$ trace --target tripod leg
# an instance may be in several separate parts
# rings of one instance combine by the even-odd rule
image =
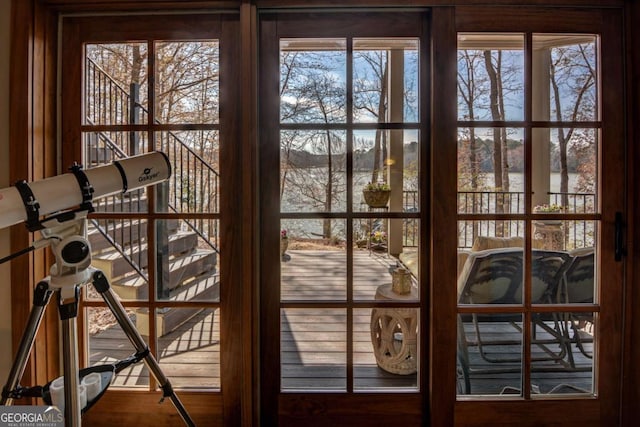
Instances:
[[[138,353],[147,353],[144,357],[145,363],[163,390],[163,398],[169,397],[187,426],[196,426],[174,391],[171,384],[168,379],[164,374],[155,358],[148,350],[147,345],[131,320],[127,315],[125,309],[119,301],[110,287],[107,279],[101,271],[96,271],[93,275],[93,284],[95,288],[101,295],[130,341],[136,349]]]
[[[37,331],[41,323],[46,306],[53,292],[49,287],[48,281],[44,280],[39,282],[34,290],[33,305],[17,351],[16,357],[11,368],[8,380],[2,391],[2,397],[0,401],[0,405],[12,405],[14,398],[12,395],[19,385],[19,381],[24,373],[30,352],[31,352]]]
[[[67,289],[62,289],[59,294],[59,311],[62,327],[63,348],[65,357],[63,362],[64,376],[64,389],[65,405],[64,409],[65,421],[65,427],[77,427],[81,425],[81,413],[82,409],[78,391],[79,383],[78,346],[77,323],[77,314],[79,295],[79,286],[68,289],[74,293],[66,297],[62,295]]]

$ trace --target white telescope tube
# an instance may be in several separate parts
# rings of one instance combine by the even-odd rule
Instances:
[[[168,158],[163,152],[152,152],[115,161],[107,165],[83,170],[93,190],[92,200],[118,193],[124,193],[135,190],[167,180],[171,174],[171,166]],[[46,215],[78,206],[83,202],[83,193],[73,172],[60,175],[27,184],[39,206],[39,216]],[[15,186],[0,190],[0,229],[27,220],[27,211],[21,195]]]

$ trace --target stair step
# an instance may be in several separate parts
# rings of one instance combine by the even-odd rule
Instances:
[[[111,283],[111,286],[115,293],[123,300],[144,300],[148,299],[148,282],[136,273],[125,277]]]
[[[217,274],[209,275],[195,278],[187,284],[178,287],[171,291],[170,290],[169,301],[219,301],[219,287]],[[111,286],[121,299],[130,300],[144,300],[148,299],[148,286],[146,281],[141,277],[135,274],[111,283]]]
[[[133,270],[131,266],[120,253],[115,250],[105,251],[94,255],[92,262],[105,273],[106,276],[111,279],[125,275]],[[178,232],[169,236],[169,244],[168,253],[172,256],[193,252],[197,245],[197,234],[190,232]],[[145,243],[139,250],[134,252],[133,258],[140,268],[145,269],[148,265],[147,246]]]
[[[114,224],[109,224],[108,231],[111,236],[114,236],[116,241],[121,245],[126,246],[140,240],[146,240],[147,234],[147,226],[146,222],[142,223],[138,221],[133,222],[124,220],[125,221],[118,221]],[[100,251],[107,249],[112,249],[111,245],[95,226],[91,226],[88,231],[87,236],[90,244],[94,253]],[[168,233],[174,233],[178,230],[179,220],[175,219],[165,220]],[[98,221],[103,228],[105,225],[104,220]]]
[[[219,301],[220,294],[219,279],[219,274],[212,274],[195,278],[186,284],[184,284],[172,290],[169,296],[169,300],[174,302],[195,301]]]
[[[193,253],[178,257],[170,261],[169,270],[169,279],[167,283],[169,290],[173,290],[190,279],[195,278],[204,274],[214,272],[217,261],[217,254],[213,251],[207,251],[199,250]]]
[[[219,285],[218,275],[213,275],[194,280],[187,285],[181,286],[171,292],[170,300],[175,301],[196,301],[200,300],[215,301],[219,301],[220,283]],[[158,336],[162,336],[174,330],[180,325],[194,316],[202,310],[202,308],[170,308],[158,313],[156,319],[156,329]],[[139,332],[143,335],[149,336],[149,310],[145,308],[136,310],[136,326]]]
[[[169,298],[175,298],[171,295],[181,295],[175,293],[181,289],[183,284],[189,280],[198,286],[203,286],[203,283],[198,276],[202,276],[206,273],[211,273],[215,272],[216,260],[216,253],[212,251],[200,251],[177,258],[171,261],[169,265],[169,271],[168,286],[170,290]],[[148,286],[147,282],[136,274],[131,275],[115,280],[109,279],[114,290],[123,299],[148,299]],[[191,290],[191,294],[183,294],[179,298],[195,298],[192,294],[199,289]]]

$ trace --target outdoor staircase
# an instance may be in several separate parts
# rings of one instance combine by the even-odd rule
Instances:
[[[88,236],[92,249],[92,265],[103,271],[113,289],[122,300],[147,300],[153,285],[147,279],[149,252],[147,242],[147,224],[136,220],[98,221],[101,231],[95,225],[89,228]],[[217,254],[214,250],[198,248],[198,234],[180,227],[180,220],[166,220],[167,245],[164,259],[168,259],[169,266],[163,289],[165,295],[160,298],[172,301],[208,301],[217,300],[219,296],[219,278],[216,270]],[[165,335],[198,313],[202,309],[182,308],[170,308],[158,313],[156,329],[158,336]],[[149,335],[148,309],[137,309],[136,314],[136,327],[142,335]],[[104,235],[105,231],[118,244],[120,251]],[[114,204],[104,210],[113,212],[121,209]],[[123,211],[131,209],[131,203],[127,203]],[[140,204],[147,203],[141,199]]]
[[[219,297],[219,276],[216,269],[218,250],[216,246],[217,228],[205,222],[191,219],[162,221],[165,230],[152,240],[162,253],[163,264],[151,283],[148,276],[149,261],[155,252],[148,249],[147,219],[92,219],[88,235],[92,247],[93,265],[104,272],[114,290],[122,299],[146,301],[156,293],[156,283],[162,283],[157,301],[217,301]],[[219,212],[217,194],[219,175],[212,165],[177,134],[170,131],[161,133],[155,148],[168,156],[173,167],[172,179],[175,185],[158,184],[157,199],[163,212],[190,213]],[[149,120],[150,113],[139,100],[140,88],[138,83],[131,83],[128,90],[116,81],[88,56],[86,62],[86,85],[91,94],[87,101],[89,106],[85,120],[91,126],[117,123],[139,124]],[[84,139],[83,164],[86,168],[95,167],[142,152],[144,147],[137,132],[112,133],[97,130],[88,133]],[[144,189],[94,201],[96,213],[131,213],[150,212]],[[156,333],[160,336],[170,332],[203,309],[182,307],[165,309],[156,314]],[[141,334],[149,335],[149,312],[145,309],[136,309],[136,325]]]

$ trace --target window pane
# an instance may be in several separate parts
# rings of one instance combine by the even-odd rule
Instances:
[[[515,128],[458,128],[458,179],[459,213],[524,213],[524,147],[523,130]]]
[[[102,166],[117,160],[121,160],[134,155],[147,152],[147,142],[146,133],[110,131],[102,131],[98,132],[86,132],[82,133],[83,143],[82,164],[85,169]],[[98,198],[92,201],[95,211],[99,212],[124,213],[149,211],[148,200],[148,188],[144,187],[138,190],[131,191],[126,194],[118,193],[110,196]]]
[[[114,131],[100,131],[96,132],[85,132],[82,134],[83,140],[83,166],[87,168],[110,163],[114,161],[139,154],[148,152],[148,139],[146,133],[136,132]]]
[[[596,313],[588,312],[559,312],[557,313],[537,313],[532,319],[531,371],[532,393],[533,398],[540,394],[568,394],[591,395],[595,392],[594,383],[594,341],[596,334]],[[554,371],[554,376],[548,373]]]
[[[540,34],[533,34],[533,61],[532,65],[533,99],[533,119],[541,121],[594,121],[599,119],[597,90],[598,84],[598,70],[597,37],[593,35]]]
[[[109,44],[86,44],[84,102],[85,110],[83,122],[88,125],[104,125],[143,124],[148,122],[148,113],[147,88],[148,80],[147,72],[148,62],[147,45],[143,43],[113,43]]]
[[[220,275],[217,248],[214,241],[210,236],[212,232],[216,233],[219,228],[218,220],[190,219],[183,220],[162,220],[156,221],[156,245],[157,249],[156,266],[156,296],[157,300],[182,301],[220,301]]]
[[[173,308],[167,309],[159,309],[156,313],[156,326],[158,333],[158,361],[163,372],[171,381],[172,385],[185,389],[220,389],[220,309]],[[174,318],[185,318],[184,322],[177,322]]]
[[[369,183],[384,185],[384,189],[388,191],[380,205],[372,205],[371,207],[380,207],[392,212],[417,212],[419,208],[419,166],[420,144],[418,130],[373,130],[369,131],[353,131],[353,211],[370,211],[370,206],[367,202],[367,197],[372,197],[363,193]]]
[[[458,120],[502,121],[507,120],[524,120],[524,35],[515,33],[498,34],[494,33],[459,33],[458,38]]]
[[[518,313],[508,314],[466,313],[459,315],[458,334],[457,373],[459,395],[521,395],[522,381],[522,315]]]
[[[397,255],[406,268],[407,279],[411,282],[415,292],[415,301],[418,301],[418,230],[418,220],[387,218],[369,218],[365,219],[354,219],[353,224],[354,239],[353,262],[353,284],[354,300],[373,300],[376,296],[376,290],[381,286],[391,285],[392,281],[392,271],[398,264],[396,257]],[[399,254],[394,256],[389,254]]]
[[[281,294],[282,300],[345,300],[347,275],[346,265],[345,224],[344,220],[333,220],[309,219],[307,220],[282,220],[281,225]],[[325,239],[322,235],[331,236]]]
[[[103,272],[109,281],[112,288],[121,299],[128,300],[148,300],[149,296],[148,267],[149,256],[147,250],[148,224],[146,220],[126,218],[128,219],[115,218],[111,219],[90,220],[88,236],[92,249],[92,264]],[[112,242],[117,242],[116,246]]]
[[[346,205],[346,132],[342,131],[281,131],[280,155],[281,197],[281,212],[345,212]]]
[[[280,39],[280,123],[344,123],[346,119],[346,43],[344,39]]]
[[[419,386],[417,382],[419,365],[418,344],[418,336],[419,308],[375,308],[354,310],[354,389],[363,391],[368,390],[388,389],[417,390]]]
[[[125,359],[136,353],[135,349],[109,309],[105,307],[98,308],[86,308],[85,313],[87,321],[88,335],[88,361],[87,366],[91,366],[107,364],[112,364]],[[147,389],[149,385],[149,371],[143,362],[130,365],[114,376],[110,388],[127,387],[140,387]],[[149,336],[149,324],[145,309],[127,307],[126,312],[140,333]]]
[[[297,309],[289,308],[281,310],[281,382],[282,390],[287,391],[305,390],[310,391],[322,391],[333,390],[344,391],[346,387],[346,364],[347,360],[346,345],[346,324],[347,318],[345,309]]]
[[[570,255],[564,251],[558,250],[537,249],[532,251],[531,302],[534,304],[554,304],[559,302],[558,298],[558,294],[561,287],[565,270],[571,260]]]
[[[164,202],[167,206],[158,206],[158,210],[165,212],[171,211],[178,213],[219,213],[220,170],[219,157],[220,144],[218,131],[210,130],[208,131],[181,131],[159,132],[155,135],[158,149],[168,155],[172,166],[172,173],[168,182],[169,187],[168,194],[163,195],[164,199],[159,199],[160,204]]]
[[[459,304],[523,304],[523,248],[514,246],[516,243],[504,243],[505,239],[499,239],[500,244],[507,245],[496,248],[472,251],[466,257],[458,279],[458,292]]]
[[[523,247],[525,227],[523,221],[509,220],[462,220],[458,222],[458,245],[459,251],[471,250],[476,251],[509,247]],[[459,272],[466,261],[466,257],[459,260]]]
[[[417,122],[419,114],[418,107],[419,94],[418,89],[418,51],[419,43],[417,39],[395,39],[354,39],[353,44],[353,122],[359,123]]]
[[[194,41],[192,42],[157,42],[155,47],[156,51],[155,112],[157,120],[161,123],[217,123],[219,119],[219,41]]]
[[[597,129],[583,128],[564,128],[554,129],[542,128],[533,130],[532,134],[533,168],[532,184],[533,188],[532,205],[536,213],[546,213],[557,209],[557,213],[594,213],[599,211],[598,201],[599,163],[598,159],[599,145],[599,133]]]

